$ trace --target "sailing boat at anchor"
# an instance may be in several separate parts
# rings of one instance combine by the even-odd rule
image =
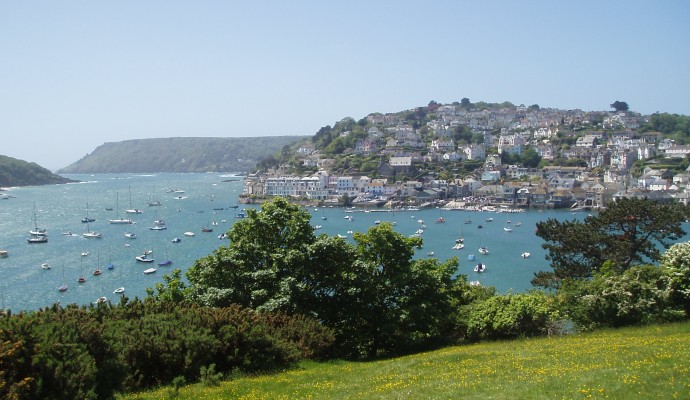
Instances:
[[[112,224],[131,224],[134,222],[130,219],[124,218],[121,218],[117,219],[109,219],[109,223]],[[119,213],[119,194],[118,192],[116,199],[116,209]]]
[[[84,218],[82,218],[81,222],[84,223],[88,223],[97,221],[93,218],[89,217],[89,207],[87,202],[86,207],[86,214]]]
[[[47,229],[38,227],[36,212],[36,206],[34,202],[33,217],[33,227],[29,229],[30,236],[26,239],[30,243],[46,243],[48,240],[47,233]]]

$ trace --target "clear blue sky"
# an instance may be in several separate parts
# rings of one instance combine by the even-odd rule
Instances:
[[[69,165],[104,143],[139,138],[186,136],[238,137],[288,135],[313,135],[319,128],[349,116],[358,120],[371,112],[395,112],[427,104],[432,100],[445,104],[467,97],[472,101],[501,102],[568,109],[608,110],[615,100],[626,101],[632,110],[647,114],[659,111],[690,115],[690,1],[459,1],[320,1],[151,1],[8,1],[0,1],[0,154],[31,161],[54,170]]]

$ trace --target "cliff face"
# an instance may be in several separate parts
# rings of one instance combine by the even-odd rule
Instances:
[[[55,174],[40,165],[6,156],[0,155],[0,187],[21,186],[27,186],[53,184],[68,183],[73,181]]]
[[[258,161],[281,150],[285,146],[306,138],[301,136],[277,136],[271,137],[236,138],[163,138],[130,140],[119,142],[106,143],[98,147],[91,153],[67,167],[60,169],[57,173],[139,173],[162,172],[245,172],[253,169]]]

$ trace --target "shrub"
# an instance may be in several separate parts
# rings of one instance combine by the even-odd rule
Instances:
[[[669,278],[670,284],[672,304],[683,307],[686,318],[690,317],[690,241],[673,245],[663,254],[660,260],[660,264],[665,273]]]
[[[553,296],[540,291],[533,291],[528,293],[497,295],[484,300],[480,300],[471,304],[467,322],[467,334],[469,340],[527,337],[543,335],[551,333],[558,319],[558,314],[555,310]]]
[[[673,321],[685,318],[685,313],[674,298],[674,291],[671,284],[672,280],[667,270],[651,266],[635,266],[619,274],[606,271],[594,275],[591,280],[565,281],[559,292],[564,310],[579,330],[591,330],[603,327],[615,327]]]
[[[219,386],[223,375],[222,373],[215,373],[215,364],[210,364],[208,367],[202,366],[200,370],[200,381],[202,385],[209,387],[215,386]]]

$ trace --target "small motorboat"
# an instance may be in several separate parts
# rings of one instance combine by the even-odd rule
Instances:
[[[181,239],[178,237],[174,237],[176,238],[172,239],[172,243],[177,243],[181,242]]]
[[[104,296],[102,296],[100,297],[96,300],[97,305],[98,304],[103,303],[107,301],[107,298]]]
[[[51,269],[51,266],[47,263],[43,263],[42,265],[41,263],[41,268],[45,270],[47,270]]]
[[[149,263],[153,262],[154,260],[153,258],[149,258],[147,254],[143,254],[135,257],[136,261],[140,262]]]
[[[102,271],[99,269],[97,269],[93,271],[93,275],[97,276],[102,274]]]
[[[150,274],[155,273],[157,269],[155,268],[149,268],[145,270],[142,272],[145,274]]]
[[[486,265],[482,264],[483,263],[478,263],[474,268],[474,272],[484,272],[486,268]]]
[[[116,289],[115,289],[113,293],[116,294],[120,294],[124,292],[125,290],[125,288],[124,287],[120,287]]]
[[[184,232],[184,235],[187,236],[194,236],[196,235],[192,232],[190,231]]]
[[[527,258],[530,257],[531,254],[529,252],[525,252],[521,254],[522,259],[523,258]]]
[[[138,236],[134,233],[130,232],[125,232],[124,235],[126,238],[133,239],[134,239]]]

